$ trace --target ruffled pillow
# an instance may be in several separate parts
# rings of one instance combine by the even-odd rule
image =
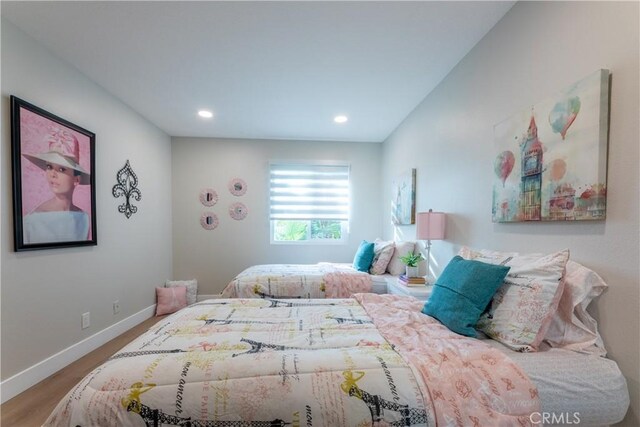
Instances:
[[[565,287],[556,312],[552,318],[551,323],[544,339],[545,343],[552,347],[560,348],[603,356],[607,353],[602,339],[598,331],[597,321],[587,312],[587,308],[593,299],[601,295],[608,286],[599,275],[586,267],[574,261],[569,261],[566,266]]]
[[[380,275],[385,274],[388,265],[393,255],[395,249],[395,245],[393,241],[384,241],[377,238],[374,242],[374,257],[369,273],[375,275]]]

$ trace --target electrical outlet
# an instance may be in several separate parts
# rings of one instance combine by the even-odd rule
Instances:
[[[87,312],[82,314],[82,329],[85,329],[89,327],[90,325],[90,312]]]
[[[118,314],[120,311],[120,307],[119,300],[115,300],[113,303],[113,314]]]

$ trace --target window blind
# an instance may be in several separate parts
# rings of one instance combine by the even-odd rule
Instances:
[[[332,220],[347,221],[349,217],[349,166],[339,165],[270,164],[270,220]]]

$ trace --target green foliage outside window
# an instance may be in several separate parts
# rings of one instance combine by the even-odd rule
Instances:
[[[329,220],[311,220],[311,239],[341,239],[341,225],[339,221]]]
[[[299,221],[288,220],[284,221],[275,221],[274,241],[298,241],[307,239],[308,221]]]
[[[274,223],[274,241],[294,241],[317,240],[340,240],[342,237],[342,226],[340,221],[332,220],[276,220]]]

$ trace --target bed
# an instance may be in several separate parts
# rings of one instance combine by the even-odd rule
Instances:
[[[47,421],[46,426],[273,426],[357,426],[374,425],[407,426],[462,425],[467,426],[536,425],[536,415],[550,410],[581,411],[581,425],[608,424],[622,420],[629,402],[624,379],[614,363],[598,356],[587,364],[579,363],[585,356],[569,351],[562,378],[584,377],[584,366],[597,371],[601,381],[597,386],[587,380],[577,394],[563,394],[566,390],[578,391],[559,379],[556,370],[539,369],[535,354],[517,354],[506,348],[497,348],[486,341],[457,335],[432,318],[419,313],[423,303],[409,297],[365,293],[346,299],[217,299],[200,302],[165,318],[84,378],[62,399]],[[546,362],[549,369],[564,358],[562,351]],[[595,402],[607,412],[591,408],[583,403]],[[563,395],[562,405],[556,399],[557,392]]]
[[[502,352],[522,368],[537,387],[543,411],[549,414],[556,414],[556,423],[561,424],[577,424],[590,427],[605,426],[619,422],[623,419],[629,405],[629,396],[625,379],[616,363],[608,358],[590,354],[584,354],[564,349],[550,348],[534,353],[515,352],[498,342],[487,338],[486,343]],[[559,417],[564,417],[562,423]]]
[[[247,268],[236,276],[226,287],[221,294],[225,298],[346,298],[356,293],[371,292],[380,294],[387,293],[387,281],[390,275],[373,275],[355,270],[350,264],[321,262],[317,264],[275,264],[257,265]]]

